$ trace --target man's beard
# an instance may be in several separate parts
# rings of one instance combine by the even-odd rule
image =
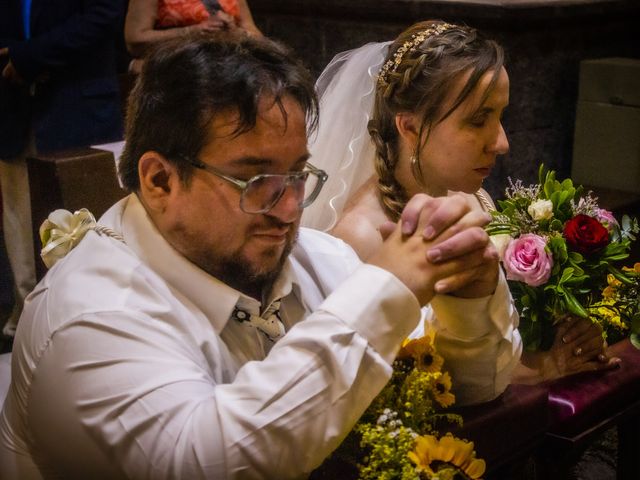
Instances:
[[[211,274],[231,287],[239,291],[255,298],[260,299],[261,295],[266,294],[282,271],[287,258],[291,252],[297,240],[298,232],[297,228],[291,238],[285,245],[276,264],[270,270],[262,270],[255,267],[240,254],[221,259],[216,259],[216,264],[215,271],[210,271]],[[274,254],[278,247],[274,247]]]

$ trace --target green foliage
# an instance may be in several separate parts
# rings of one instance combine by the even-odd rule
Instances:
[[[612,218],[610,213],[600,209],[595,198],[581,186],[575,186],[571,179],[558,180],[554,171],[546,170],[542,164],[538,171],[539,185],[524,186],[521,181],[511,182],[506,191],[506,199],[498,201],[498,210],[492,213],[493,220],[487,228],[489,235],[507,234],[516,239],[524,234],[533,234],[544,239],[546,243],[545,249],[554,260],[549,278],[543,285],[533,286],[527,284],[522,280],[511,280],[509,285],[521,317],[519,329],[522,335],[526,350],[532,351],[550,348],[553,341],[556,319],[567,313],[584,318],[593,317],[591,306],[598,304],[602,291],[607,285],[607,277],[609,273],[625,285],[631,281],[628,272],[622,271],[615,265],[628,258],[631,244],[640,230],[637,221],[625,215],[619,223],[605,219]],[[609,243],[601,249],[585,254],[573,250],[564,235],[565,225],[579,214],[594,218],[609,231]],[[545,204],[547,211],[544,215],[536,213],[534,204]]]

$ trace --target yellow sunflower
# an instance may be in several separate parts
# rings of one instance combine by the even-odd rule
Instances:
[[[453,393],[451,393],[452,381],[450,376],[448,372],[445,372],[435,378],[433,384],[433,390],[435,399],[441,407],[445,408],[451,406],[455,401],[455,397]]]
[[[421,371],[428,372],[439,372],[443,366],[444,360],[441,356],[437,354],[429,336],[427,335],[416,339],[406,339],[403,343],[397,357],[399,359],[413,358],[415,360],[416,368]]]
[[[475,480],[481,478],[485,471],[486,467],[484,460],[475,457],[474,446],[473,442],[469,442],[459,439],[449,433],[439,439],[431,435],[420,436],[416,438],[415,447],[414,451],[408,453],[409,458],[414,462],[419,471],[425,471],[429,474],[434,475],[441,467],[443,462],[462,471],[470,478]]]

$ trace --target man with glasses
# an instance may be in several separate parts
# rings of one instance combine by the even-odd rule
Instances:
[[[463,199],[416,197],[409,203],[400,226],[387,226],[388,238],[370,264],[362,264],[350,248],[327,234],[298,228],[302,209],[314,201],[327,176],[308,161],[307,134],[316,121],[316,99],[309,73],[282,47],[268,40],[198,36],[165,44],[148,59],[130,100],[125,151],[119,165],[120,177],[131,194],[111,208],[100,220],[101,232],[90,231],[69,254],[52,268],[28,301],[15,342],[12,386],[0,419],[0,477],[25,479],[58,476],[65,478],[298,478],[314,469],[336,447],[389,378],[393,359],[401,341],[418,325],[421,307],[437,293],[452,292],[483,274],[497,259],[483,230],[486,214],[470,212]]]

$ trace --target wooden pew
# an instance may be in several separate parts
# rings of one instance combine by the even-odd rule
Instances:
[[[27,159],[31,201],[31,213],[36,263],[36,273],[38,280],[46,273],[46,269],[39,256],[41,247],[38,230],[42,223],[53,210],[62,208],[73,212],[81,208],[87,208],[97,219],[114,203],[125,195],[118,182],[113,153],[92,148],[79,148],[46,154],[38,154]]]
[[[569,473],[571,468],[594,439],[610,428],[616,427],[618,432],[618,451],[617,474],[618,480],[638,480],[637,457],[640,452],[640,350],[635,349],[627,338],[609,347],[609,355],[621,357],[622,363],[618,369],[605,372],[582,374],[558,380],[549,384],[549,409],[551,424],[538,452],[537,458],[540,472],[538,476],[539,480],[563,480],[569,477]]]
[[[464,422],[462,427],[453,431],[456,436],[473,441],[477,456],[485,460],[487,465],[485,480],[513,480],[529,478],[527,469],[529,460],[541,445],[549,428],[548,401],[548,389],[543,385],[523,385],[513,384],[508,386],[504,393],[493,401],[477,405],[454,408],[454,412],[462,415]]]

